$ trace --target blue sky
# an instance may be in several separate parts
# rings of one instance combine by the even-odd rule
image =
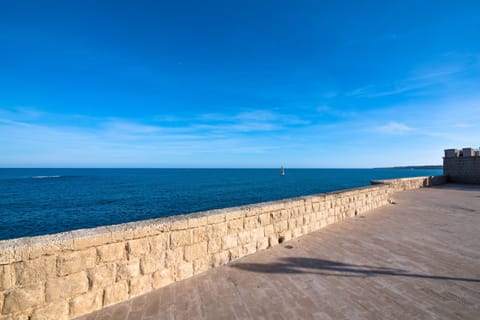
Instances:
[[[470,146],[479,147],[480,138],[480,1],[283,1],[40,1],[2,0],[0,4],[0,167],[280,167],[368,167],[422,164],[440,164],[444,148]]]

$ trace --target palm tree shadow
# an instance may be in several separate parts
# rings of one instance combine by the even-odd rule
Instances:
[[[345,263],[334,261],[319,259],[300,257],[288,257],[281,258],[279,262],[262,264],[260,263],[244,263],[238,262],[231,264],[231,267],[251,272],[279,274],[308,274],[313,274],[325,276],[346,277],[365,277],[388,276],[404,277],[439,280],[444,280],[470,282],[480,282],[480,279],[444,276],[422,274],[412,273],[406,270],[394,268],[382,267],[367,265],[361,265]]]

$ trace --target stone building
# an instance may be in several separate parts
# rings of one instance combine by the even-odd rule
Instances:
[[[465,148],[461,149],[446,149],[444,158],[443,159],[443,173],[447,178],[449,182],[476,184],[480,184],[480,150],[476,150],[472,148]]]

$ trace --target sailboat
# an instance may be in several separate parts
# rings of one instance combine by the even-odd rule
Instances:
[[[280,175],[283,176],[285,175],[285,171],[283,166],[281,166],[280,171]]]

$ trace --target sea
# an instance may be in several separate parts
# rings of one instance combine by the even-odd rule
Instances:
[[[370,185],[370,180],[433,175],[442,175],[442,170],[430,169],[285,169],[285,175],[280,175],[279,169],[50,169],[0,169],[0,240],[57,233],[72,230],[171,216],[188,213],[236,206]]]

